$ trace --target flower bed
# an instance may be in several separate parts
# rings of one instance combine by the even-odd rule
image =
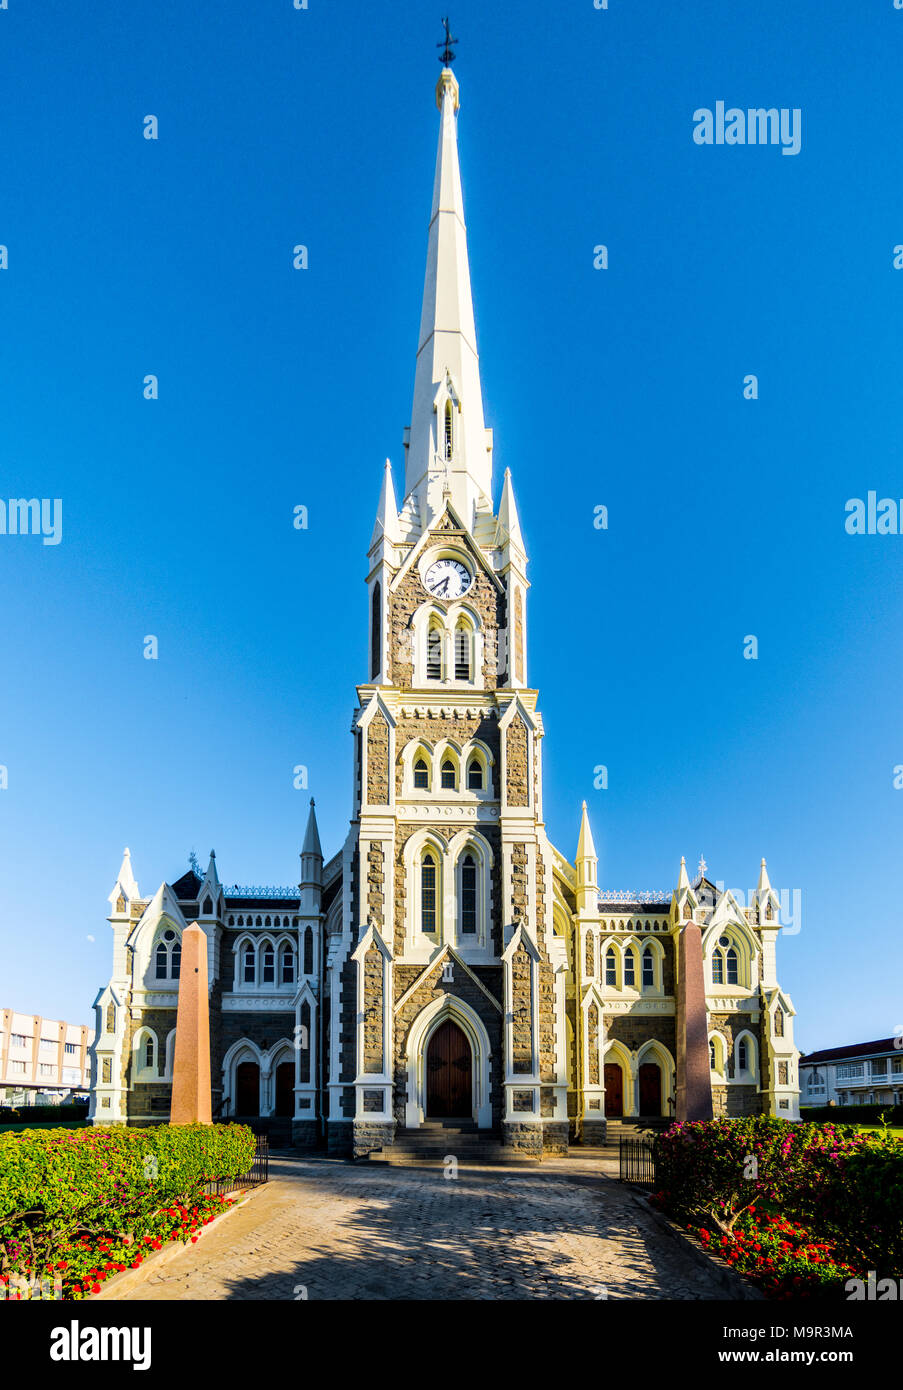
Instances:
[[[884,1134],[866,1133],[838,1125],[791,1124],[771,1116],[673,1125],[656,1143],[657,1205],[700,1238],[704,1245],[775,1298],[842,1293],[845,1281],[874,1268],[886,1277],[903,1275],[903,1143]]]
[[[151,1227],[138,1237],[131,1233],[122,1233],[114,1237],[92,1232],[61,1239],[55,1253],[61,1258],[37,1271],[28,1267],[18,1275],[0,1274],[1,1296],[17,1302],[28,1297],[43,1297],[45,1290],[53,1296],[77,1300],[100,1292],[103,1281],[127,1269],[137,1269],[151,1253],[174,1241],[197,1242],[199,1230],[236,1203],[234,1198],[204,1194],[189,1208],[182,1205],[158,1210],[144,1225]],[[22,1288],[23,1277],[30,1287]]]
[[[210,1182],[238,1178],[249,1170],[255,1153],[255,1135],[245,1126],[160,1126],[144,1129],[114,1127],[85,1130],[39,1130],[0,1135],[0,1275],[4,1288],[60,1278],[64,1297],[79,1298],[97,1290],[105,1277],[141,1263],[147,1250],[158,1249],[167,1241],[196,1239],[199,1228],[233,1203],[231,1199],[205,1193]]]

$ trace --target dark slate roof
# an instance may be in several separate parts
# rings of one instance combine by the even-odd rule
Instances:
[[[818,1063],[862,1057],[899,1050],[899,1039],[890,1038],[882,1040],[833,1048],[823,1049],[800,1057],[800,1064]]]
[[[181,901],[196,899],[202,880],[190,869],[179,879],[171,885],[176,897]]]

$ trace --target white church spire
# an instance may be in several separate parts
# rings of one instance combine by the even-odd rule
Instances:
[[[466,526],[473,528],[476,510],[491,507],[491,434],[485,429],[457,144],[456,115],[459,104],[459,86],[449,66],[442,69],[436,92],[441,118],[411,421],[407,439],[405,498],[411,499],[405,516],[420,526],[429,525],[441,512],[448,498]]]
[[[382,539],[395,544],[400,539],[396,498],[392,474],[391,461],[387,458],[385,462],[385,469],[376,518],[370,546],[371,551]]]

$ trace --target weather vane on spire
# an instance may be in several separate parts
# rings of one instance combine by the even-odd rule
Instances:
[[[457,56],[453,50],[458,41],[450,32],[450,22],[448,16],[442,20],[445,30],[445,39],[435,46],[444,49],[440,59],[444,67],[448,67],[454,61]]]

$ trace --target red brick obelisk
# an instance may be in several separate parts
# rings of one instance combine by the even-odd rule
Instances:
[[[675,1116],[677,1121],[711,1120],[713,1113],[701,932],[699,926],[689,919],[681,928],[678,940],[678,976],[676,1009],[677,1049]]]
[[[189,924],[182,935],[178,1007],[177,1012],[170,1122],[174,1124],[212,1123],[207,939],[204,931],[196,924]]]

